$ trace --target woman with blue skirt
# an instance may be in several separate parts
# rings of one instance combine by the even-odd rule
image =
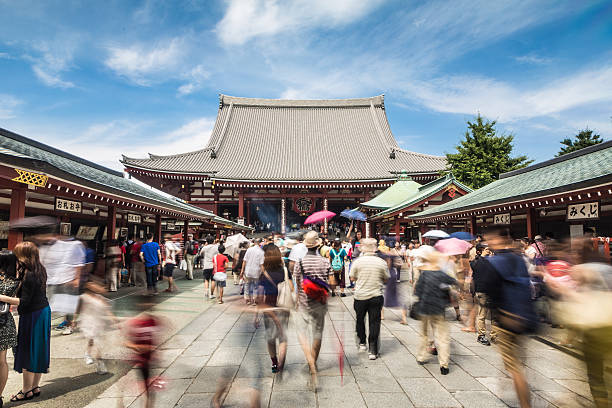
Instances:
[[[15,350],[14,370],[23,374],[23,382],[22,389],[10,399],[14,401],[29,400],[40,395],[40,382],[42,374],[48,372],[50,357],[50,331],[51,313],[46,295],[46,270],[40,261],[38,248],[32,242],[22,242],[16,246],[13,252],[17,259],[18,265],[17,277],[21,280],[21,285],[15,297],[0,295],[0,302],[5,302],[17,306],[19,317],[17,346]]]

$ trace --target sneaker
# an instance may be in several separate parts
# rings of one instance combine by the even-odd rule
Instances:
[[[211,299],[215,299],[215,297],[216,296],[212,295],[208,298]]]
[[[478,335],[477,342],[479,343],[486,346],[490,346],[490,344],[489,340],[487,340],[486,336],[482,335],[480,335],[479,337]]]
[[[372,353],[369,353],[369,360],[375,360],[377,359],[377,355]]]
[[[332,290],[331,296],[334,297],[336,296],[335,292],[333,291]]]
[[[98,360],[97,363],[97,374],[103,375],[108,373],[107,369],[104,362],[102,360]]]
[[[90,365],[94,363],[94,361],[92,357],[86,354],[84,357],[84,360],[86,365]]]
[[[59,324],[55,327],[55,330],[61,331],[65,329],[65,328],[68,324],[68,321],[65,320]]]
[[[440,367],[440,369],[441,375],[445,375],[449,374],[449,370],[448,367]]]
[[[277,373],[279,372],[278,367],[276,364],[273,364],[272,367],[272,373]]]
[[[73,334],[74,331],[72,327],[68,326],[69,327],[64,327],[66,328],[62,331],[62,335],[69,335]]]
[[[364,342],[364,344],[359,344],[359,351],[365,351],[367,350],[367,346]]]

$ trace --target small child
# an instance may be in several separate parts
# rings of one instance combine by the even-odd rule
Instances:
[[[80,329],[87,341],[87,347],[84,359],[86,364],[89,365],[96,363],[96,369],[97,373],[102,375],[108,372],[102,357],[101,348],[99,342],[106,332],[110,321],[117,321],[116,317],[112,314],[110,303],[103,295],[106,291],[103,285],[90,281],[84,285],[84,292],[81,296],[80,314],[79,319]],[[95,352],[95,360],[91,357]],[[98,339],[98,343],[95,343],[95,339]]]
[[[213,258],[213,277],[211,293],[214,294],[215,286],[219,288],[218,301],[219,304],[223,304],[223,293],[226,286],[227,275],[226,270],[226,265],[229,261],[227,257],[222,253],[225,251],[225,247],[221,244],[218,248],[218,252]]]
[[[149,311],[153,305],[150,297],[140,296],[136,300],[136,307],[141,313],[129,320],[125,324],[125,345],[133,351],[131,359],[134,365],[140,372],[144,383],[146,400],[145,403],[145,408],[152,408],[154,404],[152,389],[154,386],[151,376],[151,366],[155,356],[155,350],[160,337],[160,332],[163,326],[161,319],[157,318]]]

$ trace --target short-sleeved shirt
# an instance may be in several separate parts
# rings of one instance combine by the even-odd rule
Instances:
[[[329,253],[330,259],[330,263],[333,264],[335,257],[339,256],[342,264],[342,269],[343,267],[344,269],[345,259],[348,255],[345,249],[341,248],[338,250],[334,248],[331,248]]]
[[[225,269],[226,265],[229,261],[227,257],[223,254],[218,253],[218,254],[214,256],[214,260],[213,265],[214,263],[213,273],[221,272],[225,272]]]
[[[246,252],[243,261],[245,265],[245,276],[249,278],[258,279],[261,273],[261,269],[260,267],[264,261],[264,251],[258,246],[256,245],[249,248]]]
[[[304,275],[320,279],[328,283],[329,275],[333,273],[329,261],[321,256],[308,253],[301,260],[295,263],[293,274],[296,280],[298,291],[298,307],[309,310],[313,303],[316,306],[320,306],[321,303],[317,300],[310,300],[302,288],[302,282]]]
[[[160,247],[158,243],[154,242],[148,242],[143,244],[140,251],[143,255],[146,267],[150,267],[158,265],[159,263],[158,251],[160,251]]]
[[[57,285],[66,283],[74,280],[76,276],[77,268],[83,266],[85,263],[86,254],[84,246],[78,241],[74,240],[57,240],[49,245],[42,245],[40,248],[40,259],[47,272],[47,285]]]
[[[213,269],[213,258],[218,252],[218,245],[213,244],[209,244],[204,246],[201,250],[200,254],[202,258],[202,269]]]
[[[165,254],[166,260],[165,258],[166,263],[175,264],[176,264],[176,256],[179,250],[179,248],[174,242],[170,241],[166,241],[164,247],[165,245]]]
[[[357,300],[365,300],[383,295],[383,285],[386,280],[390,278],[387,262],[374,254],[365,253],[353,262],[350,274],[350,278],[356,279],[354,297]]]

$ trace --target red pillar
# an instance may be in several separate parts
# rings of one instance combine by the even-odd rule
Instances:
[[[107,242],[110,242],[115,239],[116,227],[116,216],[117,214],[116,207],[112,206],[108,206],[107,225]]]
[[[11,198],[11,203],[9,217],[9,221],[15,221],[19,219],[24,218],[25,214],[25,209],[26,189],[12,189]],[[11,250],[19,243],[23,241],[23,233],[19,231],[13,231],[9,230],[8,239],[8,249]]]
[[[469,219],[469,232],[473,235],[475,236],[477,233],[477,227],[476,218],[475,216],[471,216]]]
[[[154,241],[159,242],[157,243],[161,242],[162,229],[161,220],[161,215],[157,214],[155,218],[155,224]]]
[[[250,200],[247,200],[246,203],[246,224],[247,226],[251,225],[251,213],[250,209],[251,205],[250,204]]]
[[[184,223],[184,229],[183,233],[184,249],[188,240],[189,221],[190,220],[186,219],[185,218]]]
[[[215,215],[219,215],[219,206],[218,208],[219,202],[219,194],[220,193],[216,192],[214,194],[214,205],[213,212]]]
[[[244,192],[243,190],[239,190],[239,196],[238,213],[238,217],[240,218],[244,218]]]
[[[533,208],[528,208],[527,213],[527,220],[526,218],[527,226],[527,234],[528,238],[532,239],[537,235],[536,226],[536,216],[535,209]]]
[[[395,238],[398,243],[401,239],[400,234],[400,227],[399,218],[396,218],[395,221],[394,229],[395,231]]]

